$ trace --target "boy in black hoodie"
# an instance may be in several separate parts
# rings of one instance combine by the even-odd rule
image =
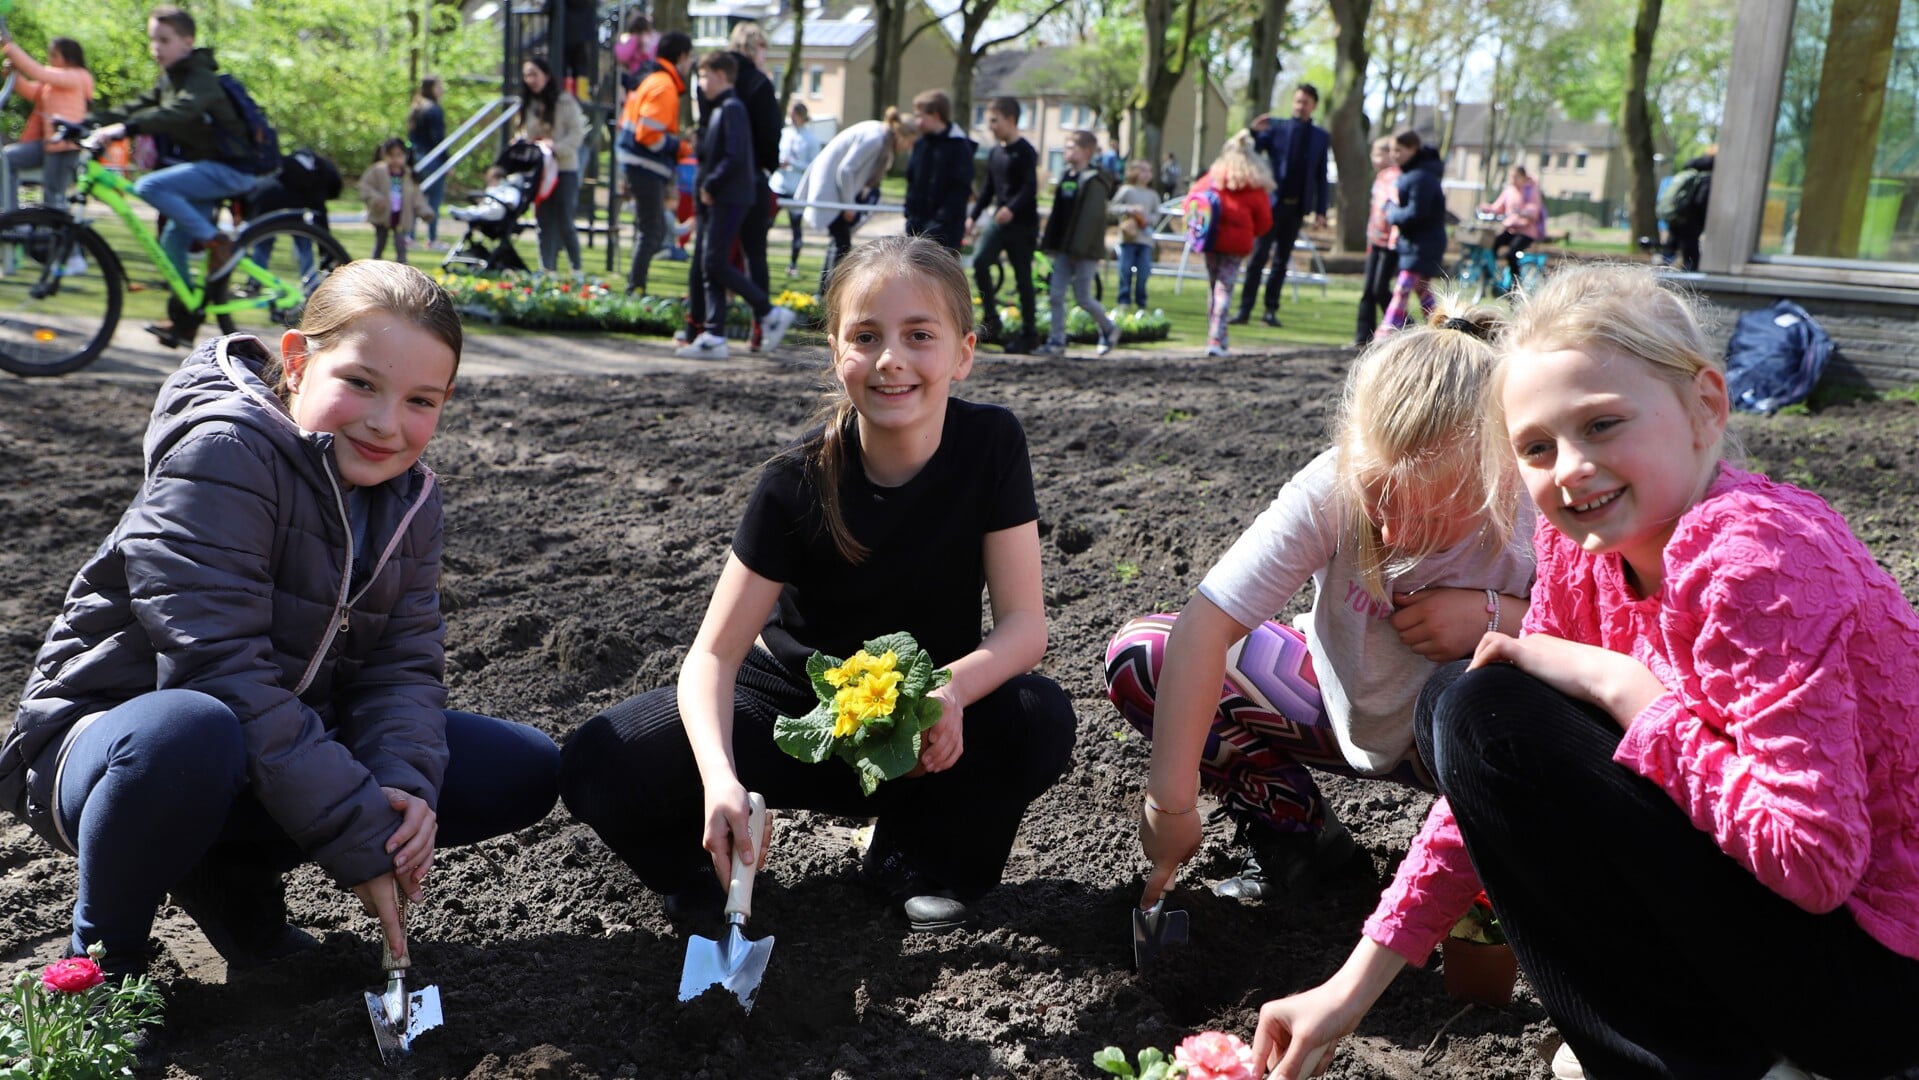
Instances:
[[[956,252],[962,246],[968,203],[972,193],[976,144],[951,119],[951,101],[944,92],[935,90],[921,93],[913,100],[915,119],[921,133],[912,151],[907,170],[907,192],[905,200],[905,231],[910,235],[923,235]]]
[[[733,80],[740,67],[731,53],[711,52],[698,61],[699,90],[713,105],[700,147],[695,185],[700,205],[695,255],[704,279],[704,331],[676,354],[684,358],[723,359],[730,353],[724,334],[727,292],[737,294],[748,303],[762,327],[762,347],[768,351],[776,347],[796,319],[792,311],[770,305],[766,292],[731,264],[731,253],[746,215],[756,199],[761,181],[755,165],[750,122],[745,106],[733,92]]]
[[[974,271],[982,300],[985,337],[1002,343],[1003,350],[1011,355],[1030,352],[1035,344],[1036,299],[1031,269],[1039,231],[1037,207],[1037,154],[1033,146],[1017,130],[1022,108],[1016,97],[994,97],[986,112],[988,128],[998,142],[989,159],[986,182],[967,223],[967,236],[979,235],[974,248]],[[1015,278],[1021,321],[1020,334],[1012,340],[1004,340],[992,271],[1002,252],[1007,255]]]

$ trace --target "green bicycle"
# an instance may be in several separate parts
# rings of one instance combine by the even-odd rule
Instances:
[[[111,340],[122,313],[125,291],[145,287],[130,280],[121,259],[85,214],[88,198],[95,198],[122,220],[160,273],[173,300],[169,308],[190,313],[198,322],[213,317],[223,333],[253,333],[275,349],[281,331],[298,323],[307,298],[332,271],[350,260],[342,245],[300,211],[282,211],[247,222],[235,241],[232,256],[219,266],[208,265],[203,288],[184,279],[162,249],[153,229],[135,214],[133,183],[98,162],[104,147],[83,143],[88,154],[68,211],[31,207],[0,215],[0,368],[19,376],[56,376],[76,371],[96,359]],[[60,121],[61,137],[81,141],[82,130]]]

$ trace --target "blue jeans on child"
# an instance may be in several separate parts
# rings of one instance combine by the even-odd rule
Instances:
[[[1151,269],[1152,245],[1145,243],[1120,243],[1118,247],[1119,276],[1117,304],[1130,304],[1143,309],[1147,304],[1147,284]]]
[[[249,860],[287,871],[308,858],[249,792],[247,756],[239,723],[224,703],[197,691],[170,689],[145,694],[104,713],[69,738],[64,762],[58,761],[58,743],[44,751],[36,770],[57,768],[56,813],[80,856],[71,946],[77,953],[96,941],[104,944],[109,958],[142,956],[155,914],[165,894],[214,849],[244,849]],[[438,800],[438,848],[461,846],[523,828],[542,820],[557,800],[558,749],[549,737],[527,726],[468,713],[446,712],[449,759]]]
[[[191,283],[188,254],[191,243],[212,240],[219,233],[213,219],[222,200],[250,192],[260,179],[223,162],[207,160],[182,163],[149,173],[134,184],[134,192],[168,220],[160,235],[161,246],[183,278]]]

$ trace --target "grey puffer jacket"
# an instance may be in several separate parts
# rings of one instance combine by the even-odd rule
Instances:
[[[339,884],[351,886],[392,870],[384,844],[401,820],[379,788],[396,787],[436,804],[446,763],[443,634],[438,592],[443,517],[435,477],[422,465],[369,491],[365,552],[355,552],[329,434],[300,431],[261,376],[269,358],[257,338],[236,335],[203,344],[161,388],[145,440],[146,478],[118,525],[78,573],[35,661],[12,729],[0,747],[0,803],[67,851],[73,847],[50,809],[55,766],[69,729],[84,719],[157,689],[202,691],[230,707],[243,727],[251,792],[287,834]]]

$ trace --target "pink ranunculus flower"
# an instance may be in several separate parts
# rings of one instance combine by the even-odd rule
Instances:
[[[1175,1048],[1175,1061],[1186,1068],[1189,1080],[1260,1080],[1252,1048],[1234,1035],[1220,1032],[1203,1032],[1185,1039]]]
[[[42,981],[48,990],[69,994],[82,992],[105,982],[105,977],[100,967],[89,957],[70,957],[49,965],[43,970]]]

